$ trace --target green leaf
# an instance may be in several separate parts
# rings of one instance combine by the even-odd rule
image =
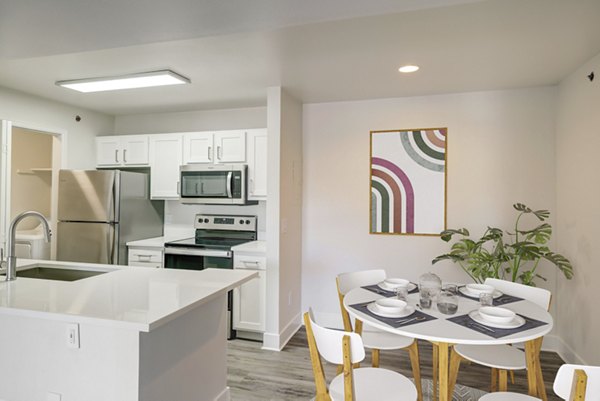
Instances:
[[[530,213],[533,211],[525,205],[521,203],[517,203],[512,206],[516,209],[516,210],[525,213]]]
[[[468,230],[464,228],[460,228],[462,229],[449,229],[445,230],[440,233],[440,236],[443,241],[448,242],[450,241],[453,235],[458,234],[464,236],[468,236],[470,235]]]
[[[567,279],[571,279],[573,276],[573,267],[571,263],[567,258],[560,254],[552,252],[547,252],[542,256],[547,260],[551,262],[557,266],[562,272]]]
[[[519,230],[519,233],[524,234],[527,240],[532,240],[538,244],[544,244],[548,242],[551,237],[552,233],[552,227],[548,223],[544,223],[530,230],[523,231]]]

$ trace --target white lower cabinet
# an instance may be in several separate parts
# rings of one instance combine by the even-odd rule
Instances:
[[[265,332],[266,323],[266,258],[262,256],[238,255],[234,254],[234,269],[239,269],[250,270],[258,272],[258,278],[253,279],[234,290],[233,297],[233,328],[237,330],[260,332]]]
[[[163,268],[163,248],[136,247],[128,246],[128,265],[131,266],[143,267],[156,268]]]

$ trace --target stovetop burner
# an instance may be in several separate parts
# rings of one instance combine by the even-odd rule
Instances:
[[[188,238],[180,240],[172,241],[165,244],[166,246],[181,247],[211,248],[212,249],[229,249],[234,246],[247,242],[251,241],[253,239],[227,239],[223,238],[213,239],[209,239],[203,238],[201,239],[193,237],[195,238]]]
[[[232,247],[237,245],[256,240],[257,236],[255,216],[234,216],[212,215],[202,215],[198,214],[195,218],[195,237],[183,239],[166,243],[165,247],[181,247],[211,249],[228,250]]]

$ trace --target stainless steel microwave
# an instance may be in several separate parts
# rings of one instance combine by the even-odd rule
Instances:
[[[182,165],[180,168],[180,179],[179,186],[181,202],[187,204],[233,204],[238,205],[255,204],[258,202],[249,202],[247,199],[247,165],[243,164],[229,164],[197,165]]]

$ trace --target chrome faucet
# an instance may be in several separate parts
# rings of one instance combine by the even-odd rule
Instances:
[[[51,231],[47,220],[41,213],[34,211],[26,211],[15,217],[12,221],[9,228],[9,235],[7,243],[7,258],[6,281],[11,281],[16,279],[16,271],[17,259],[15,255],[16,226],[25,218],[30,217],[36,217],[41,221],[44,228],[45,238],[46,242],[50,242]]]

